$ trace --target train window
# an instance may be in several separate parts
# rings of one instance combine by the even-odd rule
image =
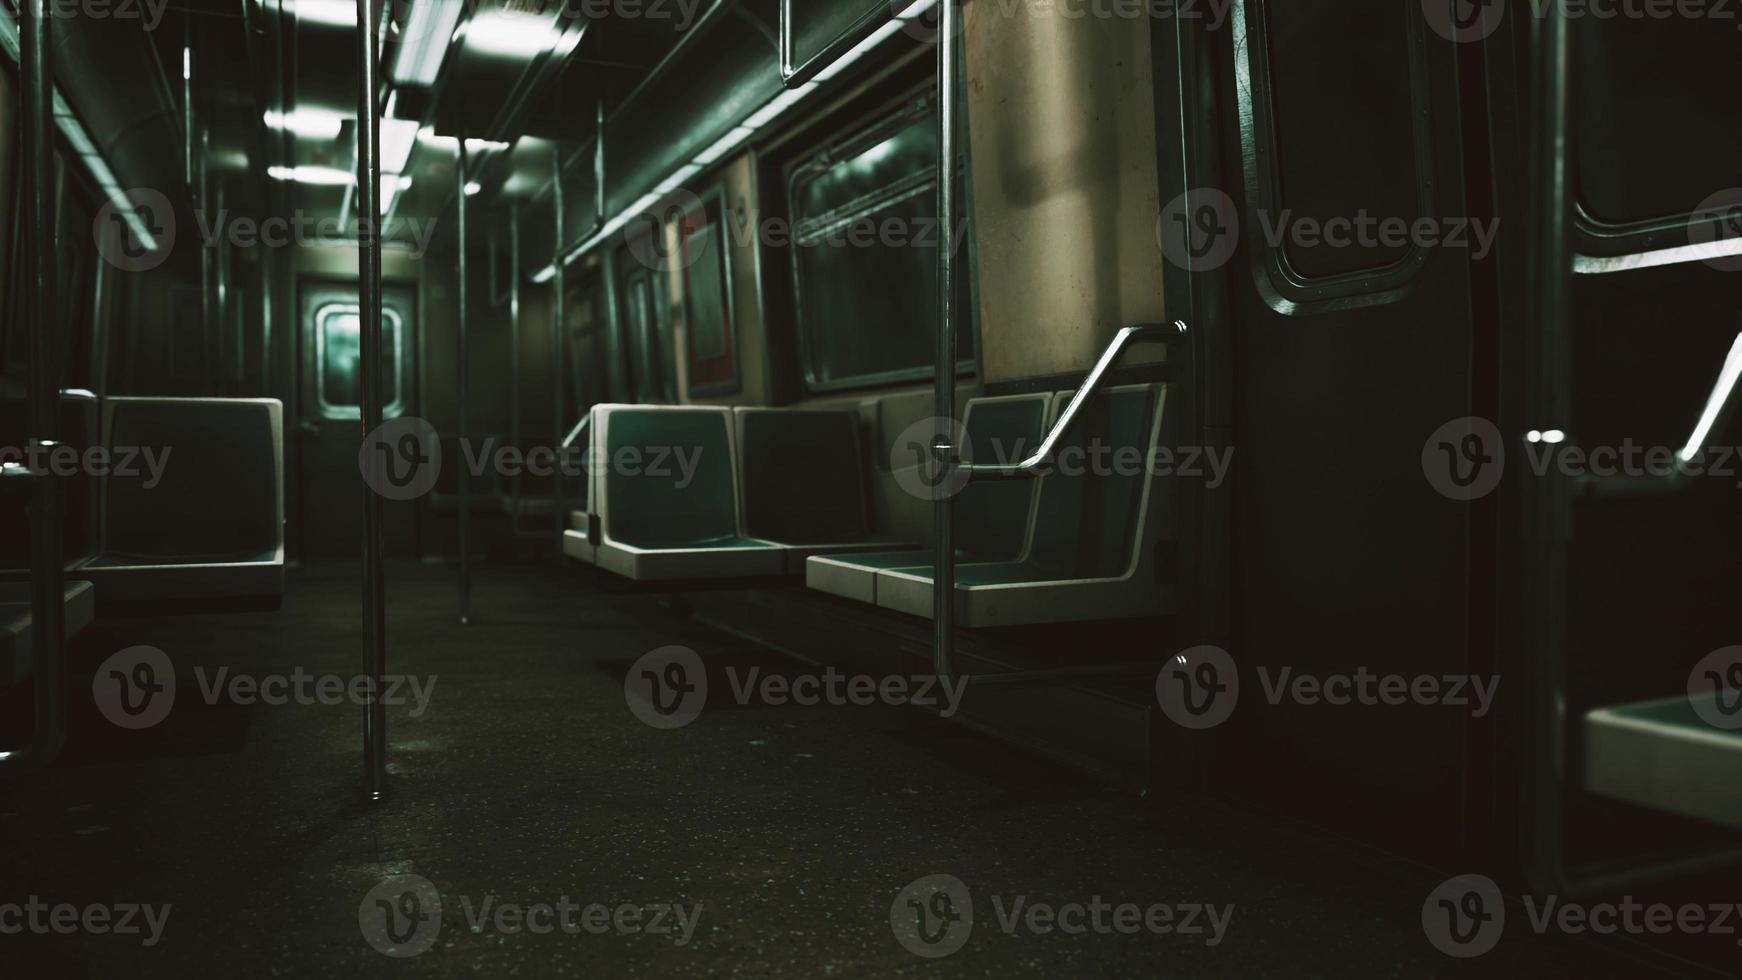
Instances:
[[[689,385],[691,394],[729,393],[738,389],[731,280],[730,241],[724,229],[723,204],[717,196],[684,216],[680,230],[683,240],[680,265],[684,276],[684,300],[688,339]]]
[[[1728,19],[1691,17],[1625,18],[1586,17],[1574,22],[1581,77],[1572,90],[1576,108],[1578,193],[1586,220],[1609,226],[1659,219],[1677,219],[1697,210],[1708,196],[1737,184],[1736,161],[1742,157],[1742,130],[1726,123],[1734,117],[1734,96],[1729,79],[1742,56],[1742,36]]]
[[[59,169],[63,190],[57,212],[56,317],[63,325],[61,359],[63,383],[68,387],[90,388],[94,351],[94,309],[96,274],[93,251],[85,245],[91,232],[95,210],[91,203],[95,195],[81,175],[61,157]]]
[[[795,299],[808,386],[817,390],[929,377],[935,365],[937,247],[942,235],[936,221],[937,134],[930,99],[910,104],[897,113],[798,163],[789,181]],[[965,322],[957,332],[960,361],[973,362],[975,333]],[[960,310],[971,311],[967,274],[957,276]]]
[[[675,366],[672,358],[665,282],[637,258],[633,249],[625,248],[618,254],[618,269],[622,270],[619,283],[619,312],[621,323],[619,334],[627,345],[632,401],[645,403],[676,402]]]
[[[1324,278],[1383,268],[1404,261],[1411,250],[1406,242],[1374,236],[1330,236],[1328,222],[1401,219],[1412,224],[1424,214],[1415,133],[1417,89],[1413,57],[1420,28],[1406,6],[1391,0],[1351,0],[1330,4],[1249,0],[1250,64],[1257,75],[1252,86],[1255,147],[1247,147],[1270,172],[1270,180],[1257,188],[1258,231],[1298,278]],[[1310,229],[1326,228],[1327,235],[1303,233]]]
[[[601,282],[597,270],[571,270],[567,276],[564,307],[569,353],[568,403],[581,412],[594,404],[612,400],[606,367],[609,363],[604,323]]]
[[[361,417],[359,364],[360,356],[360,308],[355,304],[332,303],[316,311],[317,360],[320,366],[317,375],[317,392],[323,417],[331,419],[356,419]],[[403,331],[399,313],[391,308],[383,310],[383,364],[382,393],[385,417],[395,417],[402,412],[400,366],[403,362]]]

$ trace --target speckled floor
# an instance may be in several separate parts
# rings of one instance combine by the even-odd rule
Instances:
[[[556,565],[482,568],[473,627],[456,626],[454,570],[404,565],[390,569],[391,668],[435,683],[424,712],[404,704],[391,712],[391,799],[371,808],[361,803],[360,709],[347,706],[206,704],[196,672],[353,674],[362,661],[354,567],[299,568],[282,612],[103,623],[81,641],[73,742],[59,767],[0,789],[0,930],[8,903],[104,907],[169,905],[158,938],[44,930],[0,935],[0,976],[716,976],[855,977],[928,974],[948,976],[1656,976],[1623,946],[1541,938],[1510,928],[1497,950],[1473,961],[1447,959],[1423,938],[1421,905],[1436,876],[1364,865],[1321,844],[1208,802],[1135,798],[916,710],[887,707],[712,707],[690,726],[670,731],[646,727],[628,709],[621,680],[634,658],[668,643],[694,647],[716,672],[729,665],[795,673],[793,663],[662,610],[657,600],[602,596]],[[1071,934],[1004,928],[1000,917],[1020,895],[1028,905],[1206,903],[1228,915],[1217,943],[1207,933]],[[112,652],[141,643],[161,648],[177,666],[178,700],[162,725],[128,733],[99,716],[88,693],[94,667]],[[890,909],[906,885],[934,873],[960,878],[974,899],[974,925],[957,953],[923,960],[896,940]],[[371,890],[398,874],[426,878],[443,911],[417,927],[392,956],[372,946],[363,925],[386,922]],[[487,899],[493,908],[572,902],[576,932],[471,926]],[[645,930],[664,905],[681,909],[694,935]],[[635,907],[622,935],[584,906]]]

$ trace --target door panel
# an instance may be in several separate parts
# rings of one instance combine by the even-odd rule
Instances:
[[[356,456],[361,439],[357,284],[309,279],[300,284],[298,320],[303,357],[300,369],[302,464],[299,527],[291,530],[300,544],[300,556],[307,559],[361,557],[361,495],[364,491]],[[387,285],[383,292],[383,356],[389,366],[382,380],[386,419],[416,413],[415,358],[418,337],[414,290],[404,285]],[[388,555],[412,555],[415,547],[415,506],[384,503],[383,519]]]
[[[1230,38],[1218,38],[1218,128],[1224,139],[1226,213],[1202,216],[1239,233],[1223,267],[1231,300],[1234,465],[1231,652],[1240,667],[1239,708],[1226,726],[1211,777],[1232,794],[1407,851],[1457,842],[1469,716],[1452,708],[1308,704],[1265,696],[1286,675],[1451,675],[1471,672],[1470,505],[1442,497],[1423,477],[1420,448],[1435,429],[1473,413],[1471,265],[1476,243],[1461,183],[1456,61],[1450,45],[1430,44],[1418,5],[1366,0],[1339,5],[1336,14],[1289,0],[1247,0],[1233,4]],[[1386,805],[1369,805],[1380,787]]]

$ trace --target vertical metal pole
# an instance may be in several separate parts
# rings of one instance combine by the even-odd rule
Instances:
[[[565,370],[564,333],[566,267],[563,260],[564,240],[564,206],[560,150],[553,148],[555,162],[553,192],[555,231],[552,260],[557,268],[553,278],[552,313],[552,360],[554,381],[553,396],[553,446],[560,448],[567,433],[564,406]],[[564,476],[559,470],[553,479],[552,495],[559,529],[563,518],[563,494]],[[561,555],[562,537],[560,533],[555,535],[556,549]]]
[[[1534,58],[1530,75],[1533,142],[1528,163],[1530,212],[1529,295],[1523,356],[1526,411],[1531,425],[1566,427],[1569,423],[1567,317],[1571,256],[1568,236],[1572,213],[1568,157],[1570,142],[1571,39],[1568,21],[1553,4],[1545,16],[1531,19]],[[1524,849],[1527,874],[1540,888],[1573,891],[1562,847],[1562,796],[1565,783],[1565,654],[1566,552],[1571,510],[1567,480],[1524,480],[1525,535],[1522,573],[1524,633],[1520,651],[1528,658],[1527,745],[1531,746],[1525,781],[1526,815]]]
[[[459,140],[457,174],[458,304],[458,433],[462,446],[469,435],[468,400],[469,347],[468,324],[469,303],[468,282],[468,156],[465,133],[462,129]],[[461,466],[459,476],[459,498],[460,624],[469,626],[471,605],[470,529],[471,507],[471,485],[469,468]]]
[[[953,181],[955,156],[956,116],[956,43],[960,13],[956,0],[941,0],[937,48],[939,153],[937,198],[939,226],[944,230],[940,240],[938,258],[938,321],[936,337],[934,415],[938,429],[935,445],[938,485],[943,491],[934,504],[933,529],[934,603],[934,672],[942,677],[954,674],[953,658],[955,565],[953,523],[954,494],[949,493],[957,449],[952,443],[955,396],[956,337],[953,246],[957,207]]]
[[[379,121],[377,90],[376,10],[374,0],[357,0],[357,49],[359,93],[356,153],[360,289],[361,420],[365,436],[383,424],[382,286],[381,281]],[[386,639],[381,496],[365,490],[363,521],[363,611],[367,673],[372,680],[366,706],[364,732],[367,799],[372,802],[385,799],[386,715],[383,697],[386,669]]]
[[[595,119],[595,141],[593,167],[594,177],[595,229],[602,227],[606,220],[606,165],[604,141],[604,134],[606,118],[606,104],[605,91],[602,87],[596,104]]]
[[[508,221],[510,242],[509,253],[511,373],[510,382],[510,440],[517,452],[524,452],[521,442],[521,342],[520,271],[518,217],[518,203],[513,203],[510,209]],[[510,493],[515,502],[519,500],[522,486],[520,468],[516,467],[510,478]],[[516,539],[521,534],[523,523],[518,505],[511,513],[511,527]],[[559,525],[562,518],[559,513]]]
[[[49,28],[45,0],[24,0],[21,9],[20,68],[23,79],[22,199],[25,211],[25,278],[23,294],[27,340],[27,433],[30,442],[48,452],[58,445],[60,376],[56,341],[60,325],[55,320],[52,137],[52,115]],[[63,656],[63,569],[59,484],[50,467],[41,467],[30,476],[30,527],[34,725],[30,745],[16,752],[0,752],[0,772],[29,772],[53,762],[66,738],[65,687]]]

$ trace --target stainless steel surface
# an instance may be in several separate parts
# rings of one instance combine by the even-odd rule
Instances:
[[[356,161],[359,251],[361,401],[364,438],[383,424],[381,330],[383,301],[381,276],[379,124],[376,45],[377,17],[373,0],[357,0],[357,48],[358,116]],[[374,803],[386,797],[386,713],[383,698],[386,669],[386,637],[381,496],[366,488],[364,494],[362,558],[364,583],[363,606],[366,670],[372,682],[365,707],[364,727],[366,799]]]
[[[57,322],[52,264],[54,248],[53,137],[49,21],[46,0],[25,0],[21,8],[20,69],[23,84],[21,201],[26,215],[21,244],[24,250],[27,352],[26,426],[29,442],[44,446],[58,445],[59,369],[57,341],[62,324]],[[58,480],[48,467],[29,480],[32,492],[29,518],[31,571],[30,588],[34,672],[33,699],[35,714],[31,739],[23,750],[0,752],[0,773],[23,773],[41,768],[55,761],[66,741],[66,697],[63,652],[64,615],[62,538]]]
[[[956,341],[953,230],[958,222],[954,184],[955,136],[957,111],[956,58],[960,13],[956,0],[941,0],[937,55],[939,149],[938,160],[938,226],[946,230],[938,254],[938,291],[939,317],[934,365],[934,463],[938,468],[935,486],[948,487],[956,461],[952,423],[955,413],[955,383]],[[955,561],[953,523],[954,494],[944,493],[933,504],[934,620],[933,671],[940,676],[953,675]]]
[[[457,320],[458,354],[457,366],[458,436],[463,446],[469,434],[468,400],[469,350],[468,319],[469,310],[468,221],[469,204],[467,191],[469,158],[464,129],[458,141],[456,175],[456,198],[458,253],[458,316]],[[459,470],[458,544],[460,577],[459,617],[461,625],[469,625],[471,608],[471,480],[469,467],[462,466]]]
[[[510,206],[508,219],[509,251],[510,374],[509,381],[510,405],[510,445],[520,448],[522,435],[521,416],[522,399],[521,386],[521,304],[519,214],[519,205],[517,201]],[[509,476],[509,492],[512,499],[519,500],[522,485],[520,469],[515,468]],[[517,508],[510,513],[511,532],[518,538],[524,534],[520,512]]]
[[[562,181],[558,179],[552,183],[555,238],[558,254],[553,260],[556,266],[556,273],[552,281],[552,340],[551,357],[553,377],[553,435],[560,439],[565,430],[564,389],[566,365],[565,359],[566,351],[563,341],[566,330],[564,322],[565,312],[566,264],[561,255],[561,247],[564,240],[563,218],[564,212]],[[560,473],[552,479],[552,493],[559,515],[563,510],[563,480]],[[556,172],[560,174],[562,161],[559,150],[552,148]],[[557,546],[560,554],[561,542],[559,538]]]

